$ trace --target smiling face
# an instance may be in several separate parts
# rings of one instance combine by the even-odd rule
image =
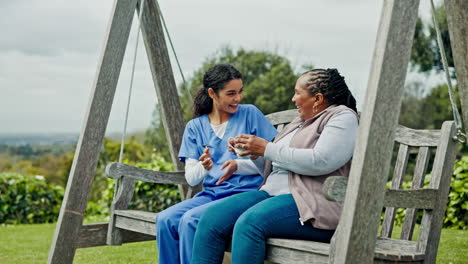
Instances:
[[[311,96],[305,87],[306,87],[306,80],[305,76],[301,76],[297,81],[294,89],[295,91],[294,95],[292,99],[298,109],[299,117],[300,115],[301,119],[306,120],[314,116],[313,106],[316,100],[314,96]]]
[[[243,97],[243,83],[241,79],[234,79],[228,82],[227,82],[223,89],[222,89],[216,94],[213,89],[209,88],[208,91],[209,95],[213,100],[213,112],[217,112],[222,115],[228,115],[233,114],[238,111],[238,106],[241,101]]]
[[[323,93],[318,92],[313,95],[312,96],[306,87],[307,85],[307,76],[303,74],[297,81],[295,87],[295,92],[292,100],[295,104],[298,109],[298,113],[301,119],[307,120],[313,117],[318,113],[325,109],[328,105],[324,99]]]

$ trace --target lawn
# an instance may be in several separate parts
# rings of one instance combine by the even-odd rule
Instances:
[[[56,224],[37,224],[33,225],[22,225],[0,226],[0,264],[42,264],[47,262],[48,253],[54,230]],[[154,241],[126,244],[122,246],[107,246],[82,249],[78,249],[76,253],[74,263],[92,264],[96,263],[123,264],[137,264],[156,263],[157,259],[157,254]],[[442,233],[441,242],[439,248],[437,263],[444,264],[450,263],[457,264],[468,263],[468,231],[444,229]]]

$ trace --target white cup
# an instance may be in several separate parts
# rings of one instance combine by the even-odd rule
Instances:
[[[237,157],[243,159],[248,159],[252,156],[250,155],[246,155],[242,156],[239,154],[245,152],[245,149],[243,148],[237,148],[232,145],[231,145],[229,141],[235,138],[229,138],[228,140],[228,144],[232,149],[233,147],[235,154],[236,152]]]

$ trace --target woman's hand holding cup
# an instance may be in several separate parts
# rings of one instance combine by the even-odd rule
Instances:
[[[269,142],[262,138],[252,135],[242,134],[228,141],[238,156],[238,157],[242,158],[247,157],[255,159],[259,156],[264,156],[266,146]]]

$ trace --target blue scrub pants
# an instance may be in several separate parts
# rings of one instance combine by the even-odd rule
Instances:
[[[299,213],[291,193],[277,196],[271,196],[264,191],[251,191],[232,196],[222,200],[207,209],[200,220],[196,232],[193,250],[192,264],[209,263],[218,264],[222,262],[226,244],[232,236],[232,264],[258,263],[263,264],[266,250],[266,239],[271,238],[286,238],[329,242],[335,231],[314,228],[310,223],[301,224],[299,220]]]
[[[198,223],[202,215],[208,207],[220,200],[213,196],[206,194],[183,201],[159,213],[156,218],[156,236],[159,255],[159,264],[178,264],[180,263],[185,264],[189,264],[192,256],[192,249],[195,232]]]

